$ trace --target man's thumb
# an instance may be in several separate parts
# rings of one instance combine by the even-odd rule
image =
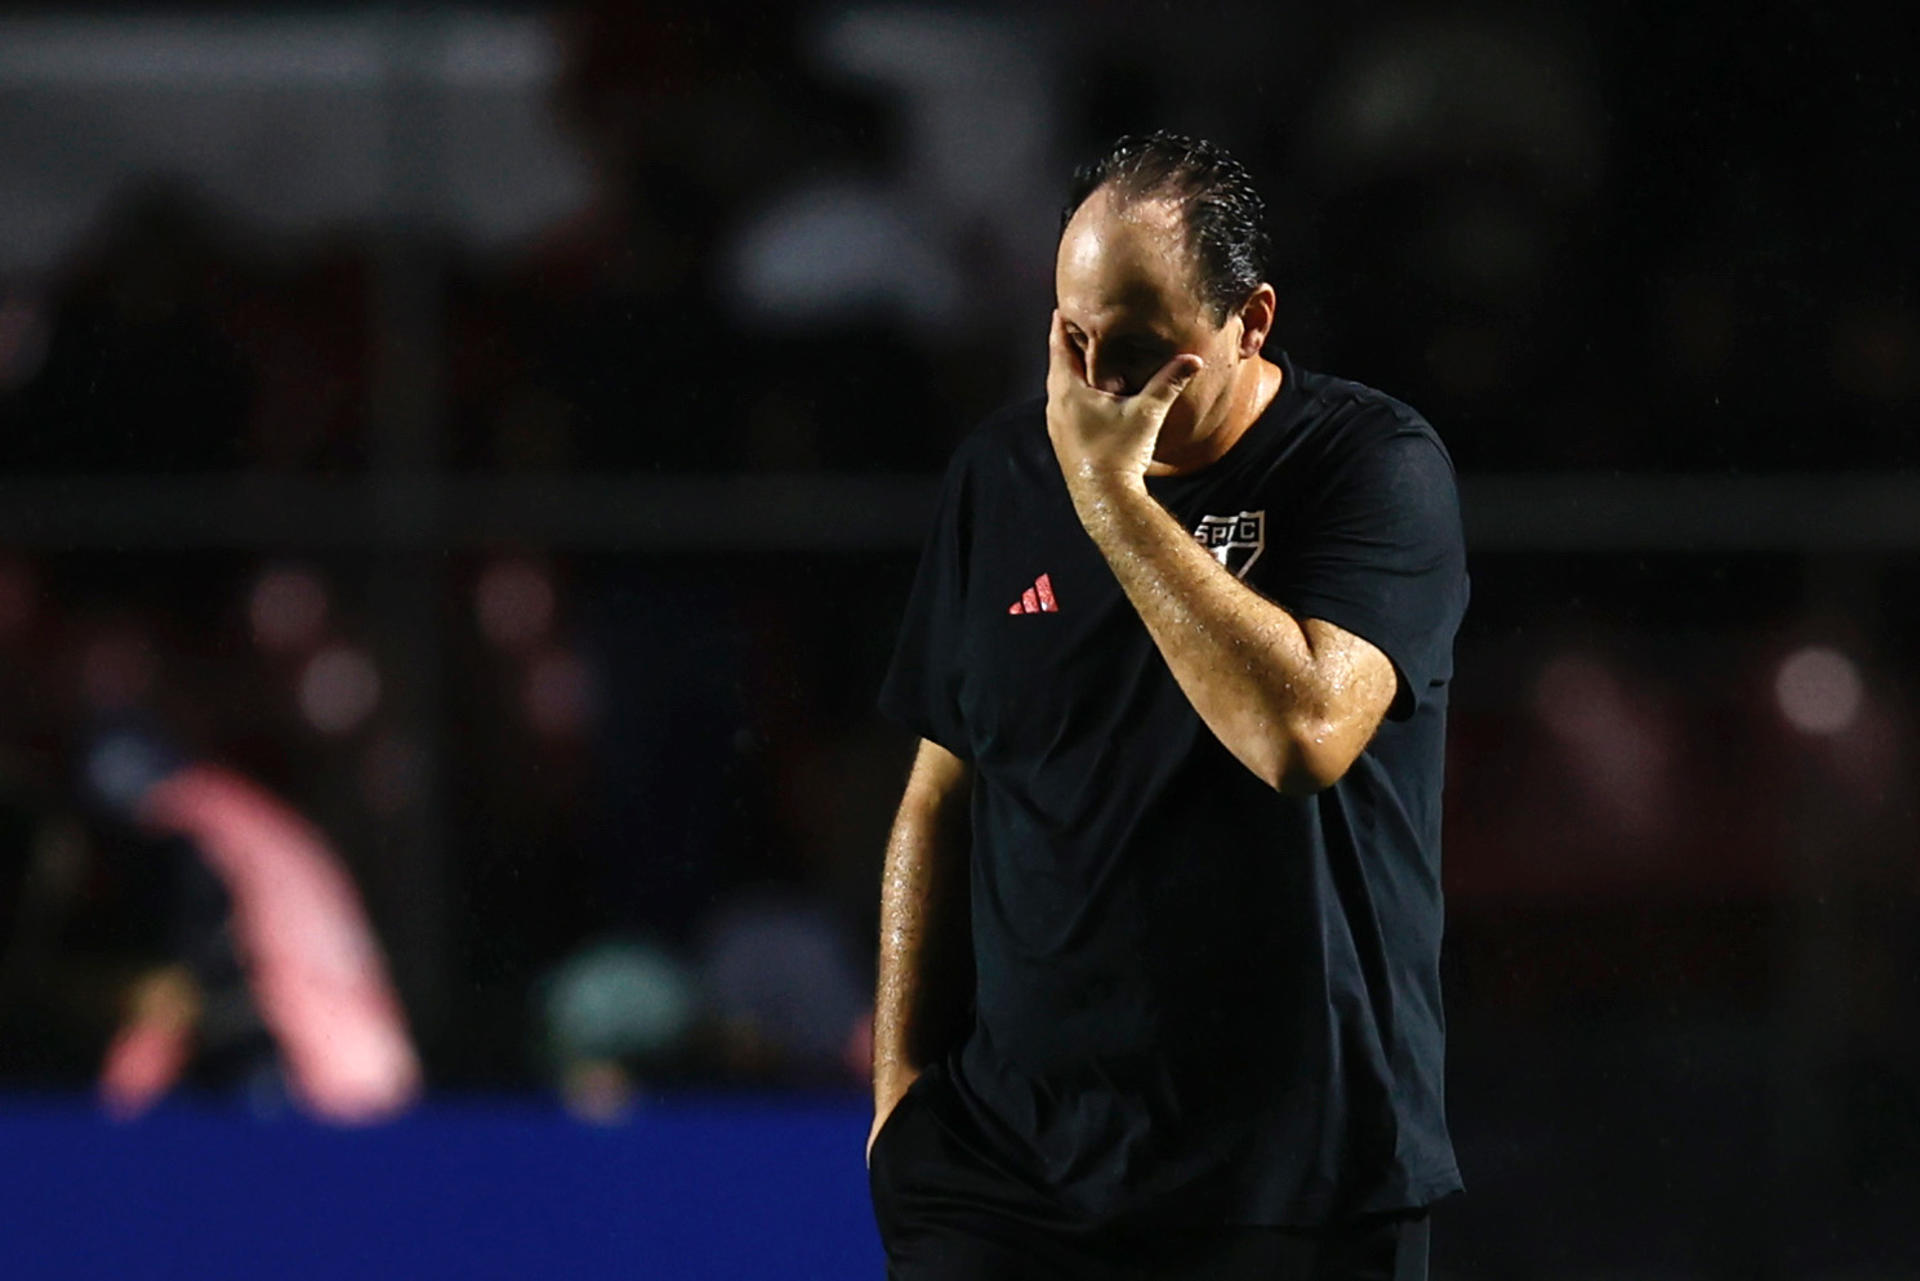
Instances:
[[[1142,396],[1152,399],[1164,405],[1171,406],[1191,380],[1204,366],[1204,360],[1196,355],[1184,353],[1176,356],[1160,369],[1142,390]]]

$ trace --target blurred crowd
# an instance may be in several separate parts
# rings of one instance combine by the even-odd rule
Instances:
[[[306,236],[266,235],[177,176],[136,173],[57,270],[0,281],[0,489],[52,505],[74,477],[286,476],[351,480],[427,470],[482,475],[933,474],[970,422],[1039,386],[1057,202],[1070,167],[1120,132],[1169,125],[1220,139],[1247,161],[1270,200],[1283,344],[1303,363],[1378,384],[1428,413],[1464,471],[1854,471],[1906,464],[1920,393],[1920,327],[1906,214],[1873,194],[1908,162],[1892,49],[1871,27],[1797,41],[1739,5],[1439,12],[1373,3],[1282,17],[1253,3],[1191,30],[1158,5],[778,10],[746,23],[698,6],[597,4],[549,18],[563,60],[546,107],[591,180],[579,209],[508,247],[478,250],[448,228],[343,224]],[[0,1081],[46,1087],[95,1082],[131,1108],[177,1080],[320,1107],[332,1096],[290,1069],[313,1028],[255,939],[276,910],[255,871],[296,865],[331,889],[311,929],[374,966],[379,981],[353,997],[371,1064],[341,1115],[405,1106],[422,1062],[428,1087],[551,1085],[586,1116],[617,1115],[647,1088],[690,1081],[852,1086],[863,1078],[881,847],[910,744],[871,713],[914,549],[586,554],[527,545],[433,555],[424,580],[395,579],[377,553],[23,545],[0,555]],[[1590,1006],[1771,1010],[1811,965],[1854,995],[1839,1033],[1872,1091],[1911,1089],[1917,1049],[1890,1011],[1914,1008],[1915,783],[1913,553],[1889,556],[1837,599],[1795,555],[1703,556],[1501,554],[1475,561],[1476,606],[1462,641],[1449,790],[1454,995],[1468,1024]],[[434,422],[411,454],[386,444],[382,380],[396,363],[425,378]],[[1844,955],[1804,957],[1779,943],[1817,897]],[[410,581],[431,583],[408,643],[387,617]],[[393,290],[427,279],[432,323],[394,319]],[[418,628],[433,660],[431,716],[418,716]],[[1791,122],[1761,107],[1800,84]]]

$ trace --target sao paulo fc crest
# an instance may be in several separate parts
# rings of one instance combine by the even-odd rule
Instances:
[[[1265,511],[1244,511],[1230,516],[1204,515],[1193,532],[1195,539],[1212,553],[1221,564],[1242,580],[1265,549]]]

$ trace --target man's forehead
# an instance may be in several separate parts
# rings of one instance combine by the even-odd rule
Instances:
[[[1177,204],[1166,200],[1114,201],[1104,189],[1095,193],[1073,216],[1062,236],[1056,266],[1056,295],[1063,311],[1085,316],[1089,322],[1117,313],[1165,313],[1189,292],[1191,279]]]

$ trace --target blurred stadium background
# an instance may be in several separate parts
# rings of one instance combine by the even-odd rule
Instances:
[[[971,421],[1039,387],[1057,205],[1070,166],[1119,132],[1163,125],[1220,139],[1250,164],[1272,204],[1283,344],[1304,363],[1376,383],[1427,412],[1462,471],[1476,596],[1458,651],[1447,843],[1452,1120],[1470,1193],[1436,1221],[1437,1278],[1920,1277],[1920,861],[1915,686],[1920,677],[1920,325],[1912,196],[1920,129],[1904,15],[1828,4],[1176,5],[1129,3],[718,6],[605,2],[578,8],[234,5],[0,9],[0,1133],[9,1276],[880,1276],[863,1174],[866,1034],[882,840],[911,745],[871,710],[940,464]]]

